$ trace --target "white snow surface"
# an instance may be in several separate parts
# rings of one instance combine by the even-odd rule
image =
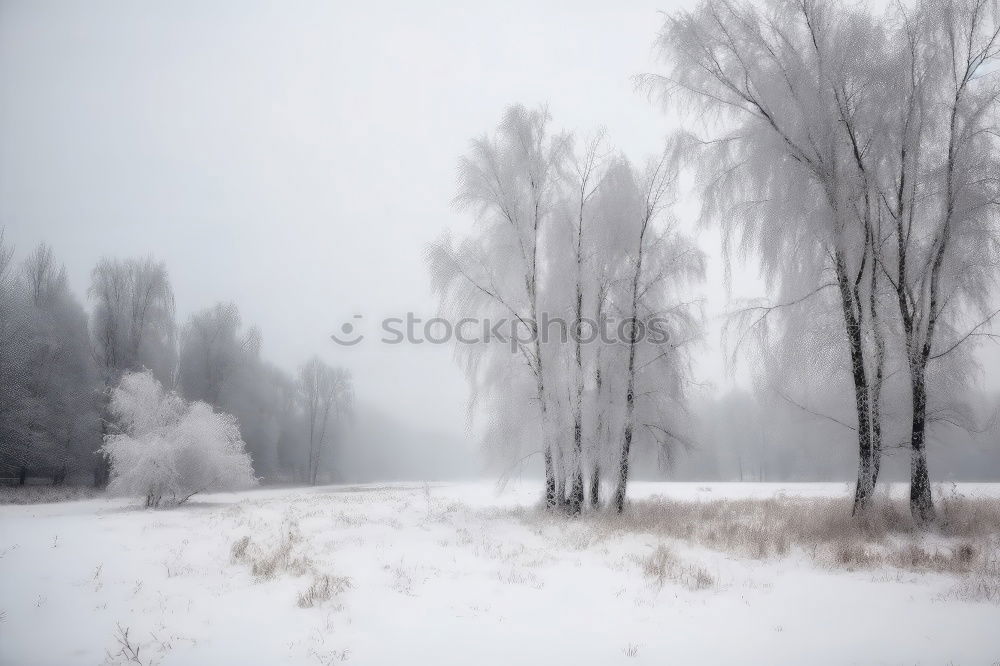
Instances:
[[[540,486],[524,482],[499,492],[493,483],[405,484],[272,489],[199,496],[189,504],[165,510],[144,510],[125,500],[102,499],[0,508],[0,665],[127,663],[115,634],[125,628],[142,664],[421,664],[475,666],[523,664],[846,664],[996,664],[1000,658],[1000,605],[954,598],[955,576],[890,569],[848,571],[819,567],[801,551],[763,560],[741,559],[680,541],[638,533],[597,539],[573,519],[521,520],[508,509],[538,504]],[[842,496],[848,504],[846,484],[635,483],[631,496],[665,495],[690,499],[785,496]],[[671,580],[660,586],[643,573],[641,560],[662,543],[710,573],[715,582],[707,589],[691,589]],[[247,562],[232,557],[232,546],[246,535],[260,549],[276,548],[288,532],[295,533],[290,556],[301,563],[266,580],[253,575]],[[299,607],[298,596],[322,575],[349,578],[350,586],[311,607]],[[1000,495],[999,485],[963,484],[965,494]]]

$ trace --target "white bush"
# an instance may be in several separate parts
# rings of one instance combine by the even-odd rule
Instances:
[[[174,392],[165,392],[157,380],[148,372],[125,374],[111,396],[111,411],[121,432],[106,436],[102,451],[111,462],[110,492],[115,495],[145,497],[146,506],[157,507],[164,501],[173,504],[182,503],[198,492],[243,489],[257,484],[250,457],[241,438],[236,418],[229,414],[215,412],[208,404],[201,402],[187,403]]]

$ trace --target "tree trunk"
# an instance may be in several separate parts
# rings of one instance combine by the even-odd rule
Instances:
[[[577,345],[577,382],[574,411],[573,440],[570,487],[568,498],[567,507],[571,514],[577,514],[581,512],[584,501],[583,448],[582,443],[582,376],[583,372],[580,345],[578,340]]]
[[[634,324],[630,336],[630,343],[627,370],[627,380],[625,414],[625,425],[619,463],[618,478],[614,496],[614,504],[616,512],[623,513],[626,489],[629,473],[629,461],[630,449],[633,436],[635,359],[636,331]],[[633,303],[632,310],[634,323],[637,310],[636,297],[639,271],[641,270],[641,253],[633,286]]]
[[[911,375],[912,381],[912,415],[911,448],[910,506],[911,514],[917,523],[925,524],[935,519],[936,513],[933,503],[926,457],[925,441],[926,423],[926,390],[924,369],[917,367]]]
[[[546,508],[551,509],[555,508],[556,504],[556,481],[552,453],[550,448],[546,447],[544,451],[545,481],[545,502]]]
[[[562,447],[558,441],[556,443],[555,469],[556,489],[556,506],[561,509],[566,509],[567,505],[567,492],[566,494],[567,484],[565,458]]]
[[[103,488],[107,486],[110,478],[110,461],[103,453],[97,452],[98,458],[94,468],[94,488]],[[100,410],[101,442],[103,444],[107,438],[108,432],[108,420],[110,417],[110,409],[108,397],[111,388],[107,388],[102,399]]]
[[[620,457],[617,483],[614,496],[615,511],[619,514],[623,512],[629,471],[629,458],[634,426],[635,357],[636,353],[637,333],[636,321],[638,313],[639,284],[643,265],[643,247],[644,237],[649,221],[648,216],[643,222],[639,235],[638,252],[635,271],[632,277],[631,304],[631,320],[632,324],[629,336],[629,350],[627,367],[626,384],[625,423]]]
[[[583,472],[580,465],[576,465],[573,472],[568,500],[568,510],[573,514],[579,514],[582,510],[585,496]]]
[[[873,249],[872,274],[869,301],[869,308],[876,356],[875,363],[875,375],[871,388],[870,398],[871,420],[870,426],[871,434],[871,446],[870,485],[873,493],[877,485],[879,476],[882,451],[881,394],[885,376],[886,345],[880,322],[877,298],[879,279],[878,260],[874,253],[876,244],[874,239],[870,239]],[[881,238],[881,224],[876,232]]]
[[[629,472],[629,454],[633,433],[632,424],[628,423],[625,429],[621,453],[621,458],[619,462],[618,479],[614,495],[614,503],[615,511],[619,514],[623,512],[626,493],[626,489]],[[631,405],[632,401],[631,391],[628,396],[628,404]]]
[[[602,406],[603,394],[603,375],[601,371],[601,351],[599,347],[596,352],[594,377],[595,381],[596,409],[596,426],[593,437],[592,448],[593,465],[591,473],[590,486],[590,504],[595,509],[600,506],[600,490],[601,476],[600,461],[601,452],[605,450],[605,446],[608,442],[604,435],[605,431],[605,414]],[[596,320],[601,322],[603,314],[603,303],[604,297],[602,288],[598,299]]]
[[[576,412],[574,416],[574,441],[572,455],[572,462],[570,486],[567,502],[568,511],[572,514],[580,514],[584,501],[584,481],[582,463],[582,406],[579,402],[583,399],[578,397],[578,402]],[[582,373],[582,367],[578,371]]]
[[[848,342],[855,396],[859,455],[858,471],[852,515],[863,512],[867,509],[873,491],[872,480],[872,447],[870,423],[869,389],[865,364],[860,318],[860,308],[856,308],[856,303],[842,253],[838,251],[835,259],[838,284]]]
[[[600,468],[599,463],[595,462],[592,471],[590,481],[590,492],[589,499],[591,507],[597,509],[600,505]]]

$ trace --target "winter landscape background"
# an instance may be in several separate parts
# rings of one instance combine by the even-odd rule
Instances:
[[[993,0],[869,2],[822,0],[514,3],[459,8],[451,3],[88,3],[0,1],[0,664],[364,663],[801,663],[997,663],[993,630],[1000,616],[1000,387],[995,375],[1000,305],[999,5]]]

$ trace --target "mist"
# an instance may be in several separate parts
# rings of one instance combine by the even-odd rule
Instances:
[[[984,663],[994,660],[1000,605],[1000,74],[1000,0],[739,0],[431,2],[0,0],[0,664],[473,664]]]

